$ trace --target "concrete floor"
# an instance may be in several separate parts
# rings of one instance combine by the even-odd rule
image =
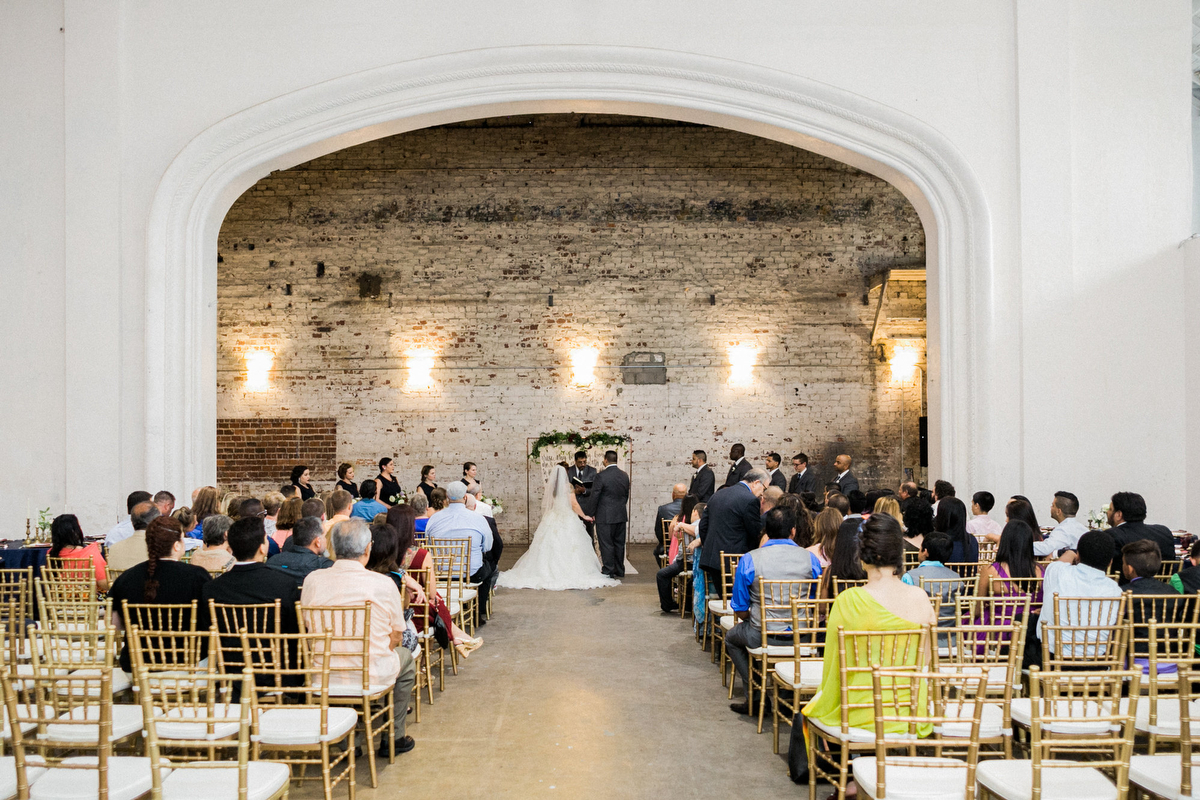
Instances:
[[[358,770],[358,790],[362,798],[542,798],[806,797],[808,790],[787,779],[785,759],[772,753],[769,726],[758,736],[751,720],[732,714],[717,671],[691,635],[691,621],[659,613],[650,546],[637,546],[628,555],[640,574],[627,577],[622,587],[584,591],[499,590],[494,604],[495,616],[480,632],[486,642],[435,697],[435,705],[422,707],[422,723],[408,726],[418,745],[380,773],[380,787],[372,791],[364,758]],[[295,798],[320,797],[319,783],[292,790]],[[512,565],[522,550],[508,548],[504,566]]]

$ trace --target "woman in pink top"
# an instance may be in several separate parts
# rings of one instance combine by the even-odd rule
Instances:
[[[74,514],[63,514],[54,519],[51,526],[51,535],[52,545],[48,555],[52,558],[63,559],[65,566],[87,569],[89,561],[94,572],[98,591],[105,592],[109,587],[106,562],[98,542],[86,543],[77,518]]]

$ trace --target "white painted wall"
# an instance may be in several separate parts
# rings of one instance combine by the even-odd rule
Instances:
[[[974,3],[801,2],[648,4],[626,0],[530,6],[474,2],[412,8],[378,0],[293,4],[281,20],[278,8],[228,0],[101,3],[67,0],[60,5],[26,2],[0,5],[0,109],[0,291],[4,291],[0,457],[11,501],[0,506],[0,529],[13,533],[24,517],[24,503],[77,510],[92,528],[114,520],[127,491],[188,472],[177,465],[159,474],[146,474],[145,443],[163,432],[145,429],[147,380],[192,354],[169,351],[164,363],[146,363],[146,250],[150,207],[165,170],[188,143],[222,120],[290,92],[401,61],[484,48],[556,44],[653,48],[735,61],[826,84],[920,120],[954,144],[983,194],[990,219],[991,274],[975,293],[989,336],[974,377],[979,399],[971,441],[979,456],[973,482],[1000,495],[1025,492],[1043,512],[1054,489],[1070,488],[1091,508],[1118,488],[1142,491],[1156,520],[1183,526],[1188,473],[1185,451],[1184,271],[1177,244],[1191,232],[1189,5],[1188,1],[1050,0]],[[169,395],[183,420],[204,395]]]

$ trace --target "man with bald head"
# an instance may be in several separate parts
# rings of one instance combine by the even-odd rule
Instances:
[[[852,462],[851,456],[847,454],[841,454],[835,459],[834,466],[837,474],[834,480],[838,485],[841,493],[848,496],[850,492],[859,489],[859,484],[856,478],[850,470]]]
[[[684,483],[677,483],[672,488],[671,502],[658,506],[654,534],[655,545],[654,552],[656,559],[664,555],[663,521],[670,522],[680,513],[683,498],[687,495],[687,487]]]

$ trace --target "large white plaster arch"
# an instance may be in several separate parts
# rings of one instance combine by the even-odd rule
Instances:
[[[653,116],[719,126],[783,142],[838,159],[891,182],[913,203],[925,227],[929,284],[929,395],[931,473],[973,486],[987,471],[977,432],[987,428],[975,369],[990,338],[992,256],[990,222],[983,191],[962,155],[944,135],[909,115],[835,87],[744,63],[669,51],[628,47],[543,46],[478,50],[398,63],[307,87],[230,115],[197,136],[175,157],[157,189],[148,223],[146,275],[145,476],[149,483],[184,491],[216,480],[217,238],[227,210],[243,192],[267,174],[365,141],[434,125],[508,114],[583,112]]]

